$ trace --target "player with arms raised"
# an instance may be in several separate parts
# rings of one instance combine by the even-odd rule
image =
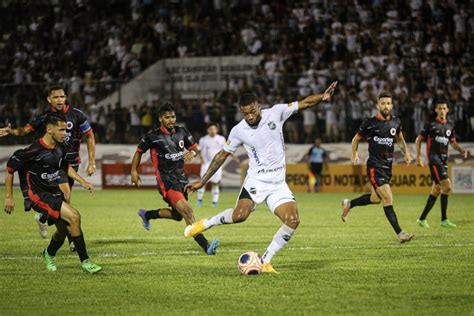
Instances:
[[[392,116],[392,110],[393,106],[391,93],[383,92],[378,96],[377,106],[379,113],[374,117],[366,120],[361,126],[358,133],[354,137],[352,141],[352,163],[355,165],[359,164],[358,147],[359,142],[365,138],[368,142],[369,148],[369,157],[367,163],[367,175],[372,186],[372,193],[363,195],[358,198],[351,200],[345,198],[342,202],[342,211],[341,218],[345,222],[351,208],[371,204],[378,204],[382,201],[385,214],[401,243],[410,241],[415,235],[404,232],[400,227],[393,206],[393,198],[390,185],[392,173],[392,167],[394,147],[394,141],[397,141],[401,150],[404,155],[404,160],[408,166],[412,159],[406,145],[401,128],[401,122],[399,118]]]
[[[256,95],[250,93],[246,93],[240,96],[239,107],[244,119],[232,128],[224,148],[215,155],[207,171],[200,181],[190,184],[187,188],[191,191],[196,191],[203,187],[221,166],[229,155],[233,154],[241,144],[246,149],[249,159],[249,168],[238,198],[236,207],[227,209],[213,217],[201,220],[185,228],[185,237],[191,237],[216,225],[239,223],[245,221],[258,204],[265,202],[272,213],[276,215],[284,223],[274,236],[272,241],[262,256],[264,272],[276,272],[270,263],[274,255],[282,249],[291,238],[299,224],[299,217],[296,203],[293,195],[285,181],[286,174],[285,151],[285,145],[283,135],[283,125],[289,117],[299,111],[310,108],[323,101],[329,100],[335,89],[338,82],[333,82],[323,94],[309,96],[302,100],[286,104],[277,104],[270,108],[262,110]]]
[[[438,101],[435,110],[437,114],[435,121],[425,124],[424,128],[420,133],[416,140],[416,159],[417,165],[423,167],[424,165],[421,158],[421,142],[426,139],[427,147],[427,157],[433,183],[430,195],[427,201],[424,209],[418,220],[416,221],[419,226],[425,228],[430,228],[426,218],[436,201],[437,197],[441,194],[441,226],[447,228],[453,228],[457,226],[447,218],[448,195],[451,191],[451,183],[448,177],[448,153],[449,143],[456,150],[466,159],[468,154],[456,141],[454,130],[454,124],[447,120],[448,106],[446,101]]]

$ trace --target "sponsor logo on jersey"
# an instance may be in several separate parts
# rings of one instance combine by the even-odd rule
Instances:
[[[166,153],[164,157],[169,160],[176,161],[181,160],[182,156],[184,156],[184,151],[180,151],[182,152],[174,153]]]
[[[385,145],[391,147],[393,146],[393,138],[387,137],[383,138],[376,136],[374,136],[373,139],[377,144],[381,145]]]
[[[276,128],[276,124],[272,121],[271,121],[267,124],[270,129],[270,130],[274,130]]]
[[[258,165],[262,164],[261,163],[256,150],[253,146],[251,149],[251,151],[252,155]]]
[[[280,166],[278,167],[277,167],[269,169],[261,169],[257,171],[257,174],[263,174],[276,172],[281,170],[284,169],[284,166]]]
[[[178,143],[178,144],[180,148],[184,148],[184,140],[180,140]]]
[[[390,131],[390,133],[393,137],[396,133],[396,129],[395,128],[391,128]]]
[[[43,173],[41,174],[41,178],[50,182],[57,180],[59,177],[59,170],[51,174],[49,173]]]
[[[449,137],[451,136],[451,130],[446,130],[446,136]]]
[[[449,141],[450,140],[446,137],[436,135],[438,136],[435,137],[435,141],[444,145],[447,145]]]
[[[74,125],[73,122],[69,121],[67,121],[67,130],[71,130],[72,129]]]

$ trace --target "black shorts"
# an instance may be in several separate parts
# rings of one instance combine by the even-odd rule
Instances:
[[[431,175],[431,179],[432,179],[434,183],[439,184],[443,180],[449,179],[448,178],[448,168],[447,164],[444,164],[440,162],[430,162],[429,165]]]
[[[379,167],[369,166],[367,166],[367,175],[370,182],[374,188],[375,190],[379,187],[385,184],[390,184],[392,174],[391,169],[387,169]]]
[[[68,183],[71,189],[73,187],[75,180],[69,177],[68,178],[67,171],[60,170],[60,178],[58,182],[60,184],[64,183]],[[77,165],[72,166],[71,164],[71,167],[77,172],[78,172],[79,166]]]
[[[311,163],[310,166],[311,172],[315,175],[321,175],[322,170],[323,168],[323,164],[321,163]]]
[[[63,193],[58,193],[54,194],[47,192],[38,193],[34,193],[30,190],[29,195],[33,209],[47,219],[48,225],[52,225],[56,223],[60,218],[60,212],[63,201]]]
[[[171,208],[176,210],[176,204],[182,199],[188,200],[188,196],[184,189],[187,183],[183,182],[174,181],[172,182],[164,182],[162,187],[158,184],[158,190],[163,199]]]

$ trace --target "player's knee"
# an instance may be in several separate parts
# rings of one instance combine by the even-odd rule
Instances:
[[[69,218],[70,218],[70,225],[72,226],[76,226],[80,225],[81,217],[81,215],[77,212],[75,212],[71,214]]]
[[[250,214],[250,210],[244,209],[237,209],[239,210],[235,210],[233,214],[233,222],[236,223],[242,222],[246,220]]]
[[[444,185],[441,188],[441,193],[446,194],[444,195],[448,195],[451,192],[452,188],[450,183],[448,183]]]
[[[295,215],[288,216],[286,220],[285,221],[285,225],[293,229],[295,229],[299,226],[300,222],[300,219],[298,215],[297,214],[293,214]]]

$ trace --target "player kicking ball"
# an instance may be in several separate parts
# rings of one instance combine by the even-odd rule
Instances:
[[[438,196],[441,194],[441,226],[445,228],[454,228],[457,226],[447,218],[448,197],[451,191],[451,183],[448,177],[448,152],[449,144],[462,155],[465,160],[469,153],[461,147],[456,141],[454,130],[454,124],[446,119],[449,111],[448,105],[444,100],[437,103],[435,110],[437,115],[435,121],[427,123],[422,130],[416,140],[416,161],[418,166],[423,167],[424,165],[421,158],[421,142],[426,139],[427,147],[427,155],[431,176],[433,183],[432,188],[424,209],[416,223],[422,228],[430,228],[426,218],[436,201]]]
[[[63,200],[63,194],[58,183],[61,176],[61,170],[67,170],[67,175],[92,192],[92,185],[83,179],[67,161],[67,151],[62,144],[66,139],[67,124],[64,116],[56,113],[49,113],[44,120],[46,133],[40,138],[24,149],[16,151],[7,162],[7,170],[5,178],[6,188],[5,206],[4,211],[10,215],[14,210],[13,187],[13,174],[21,168],[27,167],[26,180],[31,207],[45,218],[49,225],[55,224],[57,229],[53,235],[48,248],[43,250],[42,255],[45,261],[47,270],[56,271],[55,257],[57,252],[63,244],[68,233],[70,234],[81,262],[82,270],[92,274],[99,272],[102,268],[89,260],[84,239],[81,228],[81,214],[68,203]]]
[[[300,223],[296,202],[293,195],[286,182],[285,145],[283,135],[283,126],[285,122],[291,115],[314,106],[322,101],[328,101],[336,88],[337,82],[333,82],[323,94],[309,96],[301,101],[287,104],[277,104],[270,108],[262,110],[256,95],[247,93],[240,96],[239,105],[243,118],[230,132],[228,139],[222,150],[215,155],[207,171],[200,180],[186,187],[192,192],[201,189],[222,165],[229,155],[233,154],[242,145],[246,149],[249,160],[249,167],[235,207],[227,209],[213,217],[201,220],[186,227],[184,234],[188,237],[192,237],[212,227],[224,224],[235,224],[245,221],[258,204],[265,202],[270,211],[279,218],[283,224],[274,236],[272,241],[262,256],[263,264],[263,271],[276,273],[270,262],[275,254],[279,252],[289,241]]]
[[[169,104],[165,104],[159,110],[159,114],[160,128],[154,130],[145,135],[141,140],[133,157],[131,171],[131,180],[138,188],[140,181],[138,170],[143,153],[149,150],[151,151],[150,155],[155,169],[158,190],[164,201],[171,207],[154,210],[149,210],[139,209],[138,214],[146,231],[150,229],[150,219],[168,219],[180,221],[184,218],[187,225],[192,224],[195,220],[192,208],[187,199],[187,194],[184,189],[188,181],[184,171],[184,162],[190,160],[198,154],[198,146],[194,141],[192,136],[186,128],[180,126],[176,126],[176,116],[174,107]],[[210,244],[203,234],[197,234],[193,237],[206,254],[215,256],[219,243],[215,238]]]
[[[392,116],[392,110],[393,106],[391,93],[383,92],[378,96],[377,108],[379,112],[375,117],[368,119],[360,126],[359,131],[354,137],[352,141],[352,163],[355,165],[359,164],[358,147],[359,142],[364,138],[368,141],[369,149],[369,157],[367,163],[367,175],[372,185],[372,193],[363,195],[353,200],[345,199],[342,202],[342,212],[341,217],[343,222],[345,222],[350,211],[353,207],[374,204],[378,204],[382,201],[385,214],[396,234],[401,244],[410,241],[414,236],[414,234],[404,232],[400,227],[393,206],[393,198],[390,185],[390,179],[391,181],[394,144],[396,140],[404,156],[404,160],[408,166],[412,159],[408,151],[402,132],[400,119]]]

